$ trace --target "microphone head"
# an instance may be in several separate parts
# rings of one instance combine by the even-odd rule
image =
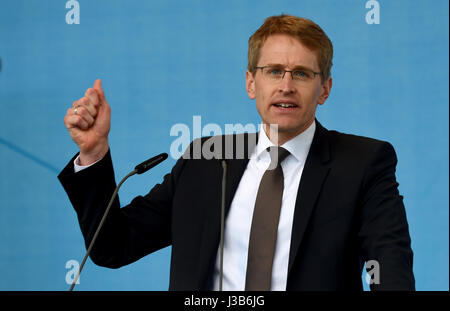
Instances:
[[[158,155],[141,163],[135,167],[135,170],[137,174],[141,174],[147,171],[157,165],[169,157],[167,153],[162,153]]]

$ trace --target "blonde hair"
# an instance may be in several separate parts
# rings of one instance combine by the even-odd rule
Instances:
[[[260,57],[260,50],[264,42],[270,35],[277,34],[284,34],[292,36],[298,39],[304,46],[317,53],[319,66],[321,73],[321,79],[322,83],[328,79],[331,75],[331,71],[333,54],[333,46],[331,41],[322,29],[311,20],[294,16],[282,14],[283,15],[268,17],[260,28],[249,38],[248,59],[248,65],[247,69],[253,74],[255,74],[257,64]]]

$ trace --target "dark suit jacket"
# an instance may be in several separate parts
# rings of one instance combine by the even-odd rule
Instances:
[[[381,284],[371,284],[371,290],[415,290],[415,282],[412,269],[413,259],[407,221],[402,196],[398,193],[395,171],[397,161],[395,151],[389,143],[327,130],[316,121],[317,127],[301,178],[295,209],[288,267],[287,290],[362,290],[362,271],[365,261],[378,260]],[[93,248],[91,258],[94,263],[111,268],[117,268],[135,261],[152,252],[171,245],[170,290],[207,290],[212,288],[212,277],[219,243],[222,169],[220,161],[203,159],[191,160],[180,158],[169,174],[146,195],[137,197],[128,205],[122,208],[116,200]],[[116,185],[110,152],[103,159],[93,166],[74,174],[73,158],[58,176],[76,211],[86,245],[90,242]],[[228,160],[226,203],[227,212],[247,164],[251,148],[246,153],[246,159]],[[254,134],[234,135],[247,139]]]

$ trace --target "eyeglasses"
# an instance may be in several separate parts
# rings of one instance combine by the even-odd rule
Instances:
[[[273,82],[277,82],[282,81],[287,71],[289,72],[293,81],[303,82],[307,82],[313,80],[316,75],[323,74],[320,72],[315,72],[311,70],[307,69],[286,70],[278,66],[264,66],[262,67],[253,67],[256,69],[261,69],[263,76],[268,80]]]

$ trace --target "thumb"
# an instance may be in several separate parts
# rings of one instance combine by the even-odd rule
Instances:
[[[93,87],[98,93],[102,100],[104,100],[105,99],[104,92],[102,88],[101,80],[99,79],[97,79],[94,83]]]

